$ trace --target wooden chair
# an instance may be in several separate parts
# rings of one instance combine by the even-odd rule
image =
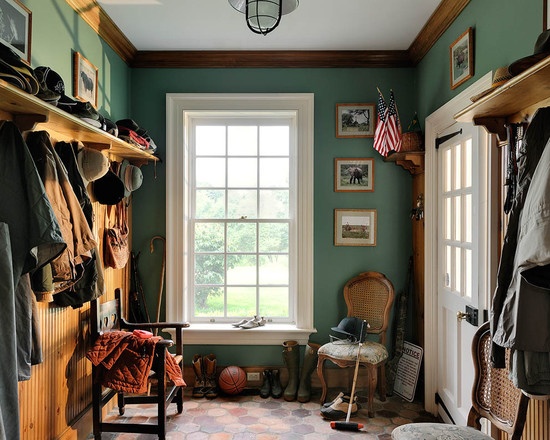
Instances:
[[[473,338],[472,350],[475,372],[474,384],[472,391],[472,406],[469,413],[466,427],[440,423],[415,423],[403,425],[393,430],[391,439],[398,440],[429,438],[440,438],[436,435],[445,433],[447,439],[491,440],[492,437],[481,433],[481,418],[487,419],[492,425],[508,434],[508,439],[517,440],[521,438],[525,423],[529,399],[520,389],[516,388],[509,378],[507,368],[501,369],[492,368],[490,363],[491,339],[489,321],[480,327]]]
[[[394,285],[380,272],[364,272],[348,281],[344,287],[343,292],[348,311],[347,316],[366,320],[370,327],[367,330],[367,334],[378,336],[378,342],[367,340],[362,345],[360,355],[360,366],[366,367],[368,379],[368,411],[369,417],[374,417],[373,401],[376,385],[379,385],[380,400],[384,401],[386,397],[386,382],[384,365],[388,357],[388,352],[385,345],[386,339],[386,332],[389,322],[390,311],[394,300]],[[341,368],[355,367],[358,353],[358,344],[352,344],[347,341],[336,341],[322,345],[318,351],[318,358],[317,371],[322,387],[321,405],[325,402],[327,391],[327,386],[324,376],[324,365],[326,360],[330,360]]]
[[[92,345],[101,335],[120,330],[130,332],[137,330],[169,329],[175,331],[175,355],[171,354],[167,348],[174,346],[173,340],[162,339],[155,344],[153,355],[153,365],[147,379],[149,385],[148,392],[136,394],[131,394],[104,387],[99,379],[101,365],[92,365],[93,384],[92,389],[93,417],[93,433],[96,440],[101,439],[102,432],[124,432],[157,434],[159,439],[165,439],[166,433],[166,411],[169,403],[176,403],[178,415],[183,411],[183,387],[168,380],[165,360],[170,355],[180,367],[183,381],[183,328],[188,327],[188,323],[130,323],[123,318],[123,309],[120,289],[115,290],[115,299],[101,304],[98,299],[91,302],[91,325]],[[102,416],[104,406],[116,395],[118,399],[119,415],[124,415],[126,404],[134,404],[153,403],[157,405],[157,423],[131,423],[121,418],[120,422],[104,422]]]

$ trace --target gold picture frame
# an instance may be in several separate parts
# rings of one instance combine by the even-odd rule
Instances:
[[[74,96],[78,99],[85,102],[90,102],[96,109],[98,104],[98,68],[94,66],[91,62],[84,57],[78,52],[74,52],[73,84]]]
[[[450,46],[450,81],[451,89],[455,89],[473,76],[474,72],[474,60],[473,37],[473,28],[470,27],[455,40]]]
[[[335,158],[334,162],[335,166],[334,179],[334,192],[374,192],[374,158]]]
[[[377,214],[376,209],[334,209],[334,246],[376,246]]]

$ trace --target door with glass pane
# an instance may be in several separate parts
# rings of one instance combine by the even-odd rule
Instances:
[[[442,134],[459,133],[439,147],[438,156],[438,280],[438,394],[446,411],[440,405],[440,413],[444,419],[451,418],[453,422],[459,425],[466,425],[467,417],[471,402],[471,389],[474,374],[471,352],[471,342],[477,327],[467,322],[464,315],[467,305],[478,310],[479,302],[479,291],[478,286],[481,248],[479,237],[479,211],[480,163],[484,163],[480,156],[481,149],[478,144],[477,129],[471,124],[455,124]]]

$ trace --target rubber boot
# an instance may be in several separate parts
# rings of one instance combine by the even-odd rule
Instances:
[[[204,373],[203,369],[202,356],[198,354],[194,354],[192,361],[192,367],[195,374],[195,379],[194,386],[192,392],[192,397],[196,398],[200,398],[204,397],[205,393],[205,382]]]
[[[282,386],[280,380],[280,373],[278,369],[275,369],[271,371],[270,381],[271,383],[271,393],[272,397],[277,399],[281,397],[283,394]]]
[[[289,375],[288,382],[283,395],[285,401],[293,401],[296,399],[299,377],[299,346],[297,341],[291,340],[283,342],[284,351],[283,349],[283,359]]]
[[[216,366],[217,362],[215,354],[210,354],[202,357],[203,365],[204,365],[205,385],[205,397],[208,399],[215,399],[218,395],[218,388],[216,376]]]
[[[271,370],[265,369],[263,372],[263,382],[261,387],[260,388],[260,397],[263,398],[267,398],[270,396],[271,392],[271,383],[272,379],[271,377],[272,375]]]
[[[299,387],[297,393],[297,400],[302,403],[309,402],[311,397],[311,374],[316,369],[318,357],[317,354],[320,344],[308,343],[306,347],[300,377]]]

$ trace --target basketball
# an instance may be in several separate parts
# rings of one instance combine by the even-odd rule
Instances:
[[[228,366],[221,371],[218,379],[218,383],[219,387],[223,392],[227,394],[234,395],[238,394],[243,391],[247,383],[246,375],[245,371],[241,368],[237,366]]]

